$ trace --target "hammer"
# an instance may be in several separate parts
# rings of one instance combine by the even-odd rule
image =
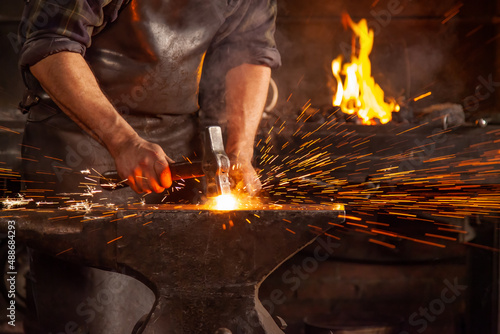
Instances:
[[[225,151],[223,141],[221,128],[218,126],[207,126],[204,131],[202,136],[203,146],[203,152],[202,161],[175,163],[169,164],[172,180],[176,180],[201,177],[205,175],[206,181],[207,197],[213,197],[219,195],[229,194],[231,191],[229,177],[230,161]],[[101,187],[106,190],[115,190],[129,186],[120,179],[117,171],[108,171],[102,174],[103,177],[100,182]]]

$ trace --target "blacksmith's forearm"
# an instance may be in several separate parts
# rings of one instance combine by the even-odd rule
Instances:
[[[260,121],[267,97],[271,71],[270,67],[258,65],[245,64],[230,70],[226,77],[226,99],[228,118],[228,140],[226,149],[229,155],[236,157],[241,161],[250,161],[253,155],[254,141],[255,137]]]
[[[84,129],[104,143],[112,154],[131,138],[137,136],[136,132],[130,126],[118,113],[101,90],[94,75],[84,59],[80,54],[68,52],[62,52],[47,57],[29,68],[33,75],[38,79],[42,86],[60,108],[71,118]]]

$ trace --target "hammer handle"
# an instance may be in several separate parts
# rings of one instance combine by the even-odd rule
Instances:
[[[187,162],[183,162],[181,163],[175,163],[169,164],[169,168],[171,173],[172,180],[177,180],[193,178],[202,177],[205,175],[202,169],[202,162],[195,162],[191,163]],[[123,188],[129,186],[125,183],[120,181],[123,181],[119,176],[117,171],[113,170],[114,171],[108,171],[102,174],[103,178],[101,178],[100,183],[101,187],[106,190],[113,190]]]

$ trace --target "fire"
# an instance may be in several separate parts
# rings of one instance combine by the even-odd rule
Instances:
[[[397,112],[401,108],[394,102],[384,102],[384,93],[371,75],[371,63],[369,57],[372,50],[374,38],[374,33],[372,29],[368,29],[367,21],[363,19],[358,23],[354,23],[348,14],[343,14],[343,23],[348,26],[353,30],[355,38],[354,42],[359,40],[359,49],[352,47],[351,62],[342,65],[343,59],[342,55],[333,60],[332,65],[332,72],[337,82],[337,87],[335,95],[332,102],[334,106],[339,106],[343,112],[350,115],[355,114],[360,118],[363,124],[370,125],[374,125],[378,123],[374,119],[379,119],[380,123],[384,124],[388,122],[392,119],[392,111]],[[346,76],[343,84],[341,75]]]

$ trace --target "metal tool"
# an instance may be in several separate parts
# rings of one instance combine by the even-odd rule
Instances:
[[[202,164],[202,168],[206,178],[207,188],[207,196],[212,197],[218,195],[228,194],[231,192],[229,179],[230,161],[225,151],[222,136],[222,132],[220,126],[210,126],[205,129],[203,140],[204,144]]]
[[[175,163],[169,164],[172,180],[178,180],[192,178],[196,178],[205,176],[206,181],[207,197],[213,197],[219,195],[228,194],[231,192],[229,179],[230,161],[225,151],[223,141],[222,132],[220,126],[210,126],[205,128],[202,139],[203,141],[203,156],[202,161]],[[106,190],[115,190],[129,186],[119,176],[117,171],[108,171],[102,174],[103,177],[100,182],[101,187]]]

